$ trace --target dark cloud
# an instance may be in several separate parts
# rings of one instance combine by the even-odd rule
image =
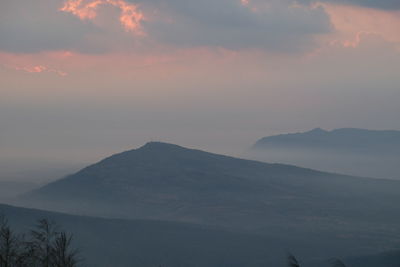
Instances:
[[[166,44],[180,48],[186,48],[204,46],[224,47],[230,49],[261,49],[284,52],[294,52],[308,50],[315,46],[314,39],[315,35],[330,32],[331,28],[329,18],[322,8],[300,7],[293,6],[293,0],[255,0],[251,2],[257,5],[257,11],[242,5],[239,0],[126,0],[139,5],[141,9],[152,18],[143,23],[143,29],[147,33],[147,37],[139,39],[151,47]],[[100,53],[108,50],[132,48],[135,44],[136,35],[123,31],[115,32],[96,26],[89,21],[83,21],[72,14],[59,11],[64,1],[58,0],[39,0],[35,1],[17,0],[6,0],[0,2],[0,50],[12,52],[37,52],[47,50],[76,50],[87,53]],[[117,23],[119,18],[114,18]]]
[[[258,6],[257,11],[252,10],[252,6],[246,7],[241,4],[239,0],[204,0],[200,1],[188,0],[172,0],[168,1],[156,0],[147,0],[141,4],[145,6],[151,3],[155,6],[162,6],[164,11],[167,10],[172,19],[168,21],[160,20],[152,21],[144,26],[157,41],[184,47],[203,46],[218,46],[232,49],[255,48],[284,52],[293,51],[300,51],[308,49],[314,45],[314,35],[330,32],[331,27],[329,18],[323,9],[313,9],[305,7],[294,7],[292,1],[281,0],[259,1],[253,1]]]

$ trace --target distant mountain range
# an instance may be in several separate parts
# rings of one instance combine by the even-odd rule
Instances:
[[[135,218],[187,222],[218,227],[236,231],[243,231],[271,236],[280,240],[292,240],[300,254],[312,250],[315,257],[325,257],[335,255],[363,254],[399,248],[400,220],[400,181],[361,178],[322,172],[281,164],[270,164],[224,156],[164,143],[152,142],[138,149],[124,152],[105,159],[61,180],[54,182],[23,196],[20,200],[24,205],[79,214],[88,214],[108,217]]]
[[[317,128],[307,132],[276,135],[262,138],[254,144],[251,151],[245,155],[253,159],[299,165],[322,170],[343,173],[360,176],[400,179],[400,136],[400,131],[386,130],[381,131],[349,128],[338,129],[329,131]]]
[[[329,150],[363,154],[370,153],[374,155],[378,154],[391,154],[400,155],[400,131],[388,130],[376,131],[378,130],[370,130],[350,128],[345,128],[328,131],[319,128],[317,128],[307,132],[299,133],[285,134],[265,137],[256,142],[256,144],[252,147],[255,149],[265,149],[278,147],[281,148],[294,148],[298,147],[300,148]]]

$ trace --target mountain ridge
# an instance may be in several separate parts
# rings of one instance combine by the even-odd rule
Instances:
[[[267,162],[279,162],[293,165],[297,165],[328,172],[341,173],[356,176],[383,178],[400,180],[400,142],[400,131],[392,130],[369,130],[354,128],[344,128],[327,131],[320,128],[316,128],[309,131],[276,135],[264,137],[255,142],[245,153],[246,158]]]
[[[316,128],[309,131],[268,136],[260,139],[252,146],[252,149],[267,149],[270,145],[271,147],[278,146],[297,147],[308,146],[318,148],[316,147],[335,149],[356,146],[360,149],[362,147],[367,147],[371,146],[371,149],[376,149],[382,146],[381,150],[391,148],[393,144],[387,141],[395,141],[396,148],[400,146],[400,131],[392,130],[371,130],[355,128],[341,128],[328,131],[320,128]],[[391,149],[390,152],[397,152],[397,150]],[[361,152],[370,151],[365,149],[360,151]]]

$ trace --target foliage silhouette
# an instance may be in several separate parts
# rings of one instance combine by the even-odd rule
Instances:
[[[290,254],[288,256],[288,267],[300,267],[299,263],[295,257],[294,255]]]
[[[58,230],[57,224],[46,219],[39,220],[35,228],[31,230],[27,239],[26,235],[17,235],[13,232],[4,216],[0,216],[0,267],[77,267],[80,260],[78,257],[78,250],[72,248],[72,235],[66,233]]]
[[[300,265],[298,261],[295,256],[289,253],[288,256],[288,267],[300,267]],[[330,261],[331,267],[346,267],[346,266],[341,260],[337,259],[334,259]]]

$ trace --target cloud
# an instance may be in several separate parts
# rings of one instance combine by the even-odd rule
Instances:
[[[87,35],[99,31],[94,26],[88,23],[83,23],[68,14],[58,11],[63,2],[60,0],[37,0],[33,1],[17,0],[4,0],[0,2],[0,50],[18,53],[34,53],[49,50],[88,50],[93,49],[89,44],[87,40]]]
[[[90,1],[78,0],[67,0],[64,4],[60,10],[65,12],[69,12],[83,20],[88,19],[94,19],[97,15],[97,10],[99,6],[104,5],[109,5],[120,8],[121,12],[119,19],[121,24],[125,29],[127,31],[131,31],[137,34],[143,34],[141,27],[141,21],[144,20],[144,14],[138,10],[137,6],[133,4],[130,4],[122,0],[94,0]]]
[[[52,68],[49,67],[44,65],[36,65],[32,66],[21,66],[23,67],[17,66],[13,68],[18,71],[22,71],[28,73],[43,73],[47,72],[50,73],[54,73],[60,76],[65,76],[69,74],[66,72]]]
[[[399,24],[397,13],[387,11],[400,9],[400,1],[323,0],[319,0],[320,5],[310,5],[318,0],[297,0],[298,5],[292,0],[114,0],[38,0],[34,1],[16,0],[5,0],[0,2],[0,50],[13,53],[35,53],[45,51],[61,51],[65,50],[88,54],[115,52],[123,52],[152,53],[156,51],[172,51],[176,49],[219,48],[234,50],[261,50],[274,53],[295,53],[311,51],[321,44],[321,37],[341,40],[345,42],[357,42],[358,33],[369,32],[381,34],[389,41],[397,43],[400,38],[396,30]]]
[[[325,10],[329,15],[332,23],[335,29],[335,33],[330,36],[331,39],[342,41],[345,46],[358,46],[363,36],[370,35],[380,35],[386,42],[400,44],[400,34],[399,30],[400,24],[400,16],[395,12],[388,12],[384,10],[367,8],[363,7],[328,4],[323,4]]]
[[[205,0],[201,1],[187,0],[172,0],[168,1],[158,0],[141,1],[141,5],[151,5],[158,11],[154,17],[150,17],[150,21],[145,23],[146,30],[152,38],[158,42],[180,47],[212,46],[233,49],[261,49],[278,52],[288,52],[309,50],[315,45],[314,40],[315,35],[329,33],[331,29],[329,18],[322,8],[295,6],[290,0],[271,0],[267,1],[257,0],[242,1],[238,0]]]
[[[335,4],[339,4],[352,5],[361,6],[371,8],[381,9],[386,10],[400,10],[400,1],[398,0],[299,0],[297,1],[303,3],[322,2]]]
[[[315,46],[315,36],[331,32],[330,20],[322,7],[294,6],[292,0],[184,0],[41,0],[34,1],[16,0],[6,0],[0,2],[0,50],[18,53],[32,53],[44,51],[66,50],[87,53],[103,53],[111,51],[134,51],[138,48],[150,51],[154,49],[183,49],[201,47],[217,47],[235,50],[246,49],[259,49],[276,52],[295,52],[309,50]]]

